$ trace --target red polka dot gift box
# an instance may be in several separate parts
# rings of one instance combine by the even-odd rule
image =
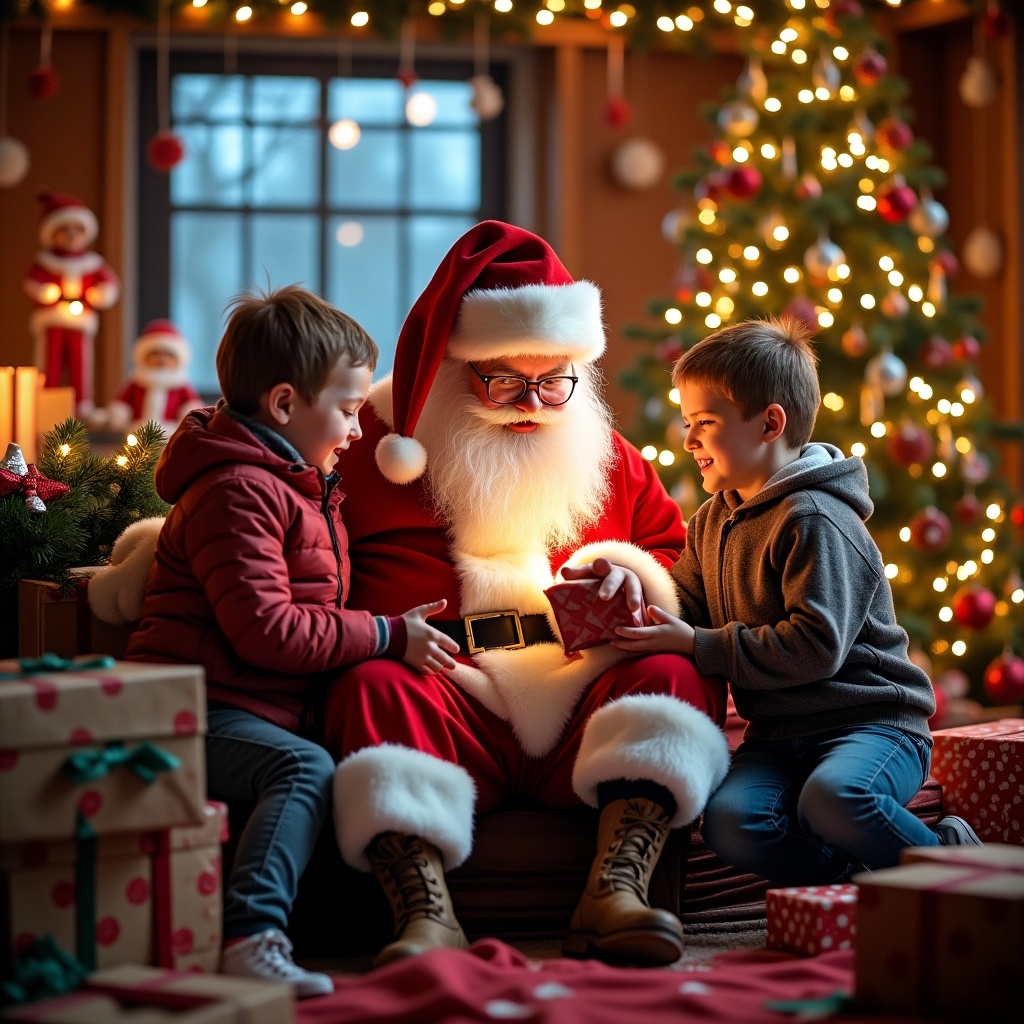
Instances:
[[[958,815],[968,821],[984,842],[1008,843],[1024,845],[1024,719],[1015,718],[934,731],[931,774],[942,785],[944,813]]]
[[[766,891],[767,943],[767,948],[786,950],[811,956],[826,952],[853,948],[856,934],[857,886],[849,884],[775,888]]]
[[[150,830],[203,822],[205,799],[205,707],[203,671],[199,666],[146,664],[85,657],[69,662],[51,655],[38,660],[0,661],[0,845],[66,839],[86,830],[97,835]]]
[[[1022,1011],[1021,966],[1024,962],[1024,872],[992,863],[963,864],[964,847],[941,847],[920,861],[853,876],[859,887],[858,934],[855,957],[855,999],[858,1006],[875,1011],[949,1016],[972,1021],[1020,1020]]]
[[[91,969],[125,962],[146,963],[175,969],[214,971],[218,968],[222,928],[221,844],[226,838],[226,805],[210,801],[203,809],[203,823],[149,832],[112,835],[95,838],[19,844],[0,847],[0,917],[5,931],[0,936],[0,957],[9,963],[46,934]]]

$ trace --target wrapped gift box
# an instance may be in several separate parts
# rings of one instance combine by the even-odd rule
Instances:
[[[615,628],[619,626],[641,626],[647,624],[643,610],[633,613],[627,607],[625,595],[621,588],[610,600],[601,599],[597,593],[603,580],[593,579],[552,585],[544,591],[550,601],[564,650],[567,655],[617,639]]]
[[[790,887],[766,890],[767,944],[768,948],[788,950],[807,955],[815,955],[828,951],[853,948],[857,927],[857,886],[850,884]]]
[[[294,1012],[294,998],[291,986],[239,978],[168,971],[128,964],[91,974],[83,991],[8,1010],[3,1015],[4,1020],[21,1024],[291,1024]]]
[[[936,861],[911,863],[853,877],[859,887],[855,998],[866,1009],[957,1016],[967,1020],[1019,1019],[1021,1008],[1021,966],[1024,961],[1024,873],[988,867],[969,867]]]
[[[98,834],[152,830],[180,824],[202,824],[205,799],[205,707],[203,670],[197,666],[116,662],[109,668],[86,668],[79,662],[62,671],[40,671],[0,682],[0,845],[71,838],[84,821]],[[0,662],[0,676],[18,676],[23,667],[17,662]]]
[[[216,971],[219,963],[222,916],[221,893],[221,843],[226,839],[227,809],[223,803],[208,802],[204,808],[202,825],[173,827],[162,831],[98,837],[93,851],[72,840],[0,847],[0,908],[8,933],[0,937],[0,949],[15,957],[46,934],[92,969],[126,962],[145,962],[168,968]]]
[[[958,815],[968,821],[984,842],[1024,844],[1024,719],[1005,719],[998,721],[941,730],[934,732],[931,773],[942,785],[944,813]]]
[[[34,658],[50,651],[63,658],[71,658],[81,654],[103,653],[118,658],[124,655],[131,634],[137,624],[113,625],[103,622],[93,614],[88,601],[88,579],[80,579],[70,594],[65,595],[55,583],[39,580],[23,580],[19,581],[18,602],[19,632],[18,651],[20,657]],[[85,574],[95,571],[95,567],[87,567],[75,571]]]
[[[994,843],[988,843],[982,846],[959,846],[913,847],[904,849],[901,854],[901,863],[943,863],[949,865],[976,868],[986,870],[1001,870],[1015,872],[1024,872],[1024,848],[1015,845]]]

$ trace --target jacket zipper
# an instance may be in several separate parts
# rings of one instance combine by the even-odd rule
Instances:
[[[341,572],[341,557],[339,544],[334,524],[328,510],[328,505],[331,494],[339,480],[325,482],[325,490],[321,505],[321,510],[327,523],[329,533],[336,561],[336,578],[337,584],[335,605],[339,610],[342,605],[342,592],[343,588]]]

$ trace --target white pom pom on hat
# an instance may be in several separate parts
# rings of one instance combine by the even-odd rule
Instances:
[[[599,288],[587,281],[574,281],[546,241],[523,228],[497,221],[482,221],[465,233],[450,249],[406,318],[397,344],[392,385],[393,432],[380,440],[375,453],[378,466],[385,477],[395,484],[411,483],[425,472],[428,453],[413,435],[441,362],[447,355],[467,361],[507,357],[552,355],[583,365],[600,357],[606,347]]]

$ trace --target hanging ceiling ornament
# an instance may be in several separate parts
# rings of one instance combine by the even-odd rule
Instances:
[[[988,280],[997,277],[1003,268],[1004,260],[1004,248],[1000,237],[991,227],[981,226],[972,230],[964,241],[962,251],[963,263],[970,273],[979,279]]]
[[[359,142],[361,135],[361,128],[353,118],[340,117],[331,124],[328,133],[328,139],[335,148],[344,151],[354,148]],[[344,83],[352,78],[352,43],[349,37],[339,32],[337,57],[338,67],[338,77],[342,84],[339,95],[344,96]]]
[[[415,22],[413,18],[407,17],[401,23],[399,42],[399,66],[396,76],[406,90],[410,90],[418,82],[418,77],[414,69],[415,53]]]
[[[17,494],[23,497],[25,507],[33,512],[40,513],[45,512],[47,507],[44,501],[53,499],[68,493],[70,487],[62,482],[51,480],[40,474],[35,464],[26,464],[21,447],[13,442],[8,444],[4,458],[0,463],[0,496]]]
[[[157,24],[157,81],[156,85],[157,103],[158,131],[148,142],[146,152],[147,161],[154,170],[167,174],[185,158],[185,147],[180,137],[170,129],[169,72],[169,59],[170,37],[168,0],[162,0],[158,7]]]
[[[489,17],[483,10],[475,15],[473,41],[474,75],[469,81],[472,91],[470,106],[478,115],[482,121],[489,121],[499,116],[504,108],[505,102],[502,91],[489,74],[489,56],[488,52],[489,34]]]
[[[737,80],[736,87],[740,95],[745,97],[762,107],[768,95],[768,82],[759,56],[754,55],[750,57],[744,69]]]
[[[616,128],[627,126],[632,117],[632,111],[624,95],[624,39],[619,33],[612,32],[608,35],[607,56],[607,96],[604,108],[604,119],[609,126]]]
[[[613,179],[622,187],[636,191],[647,189],[658,183],[664,174],[665,164],[665,155],[658,145],[648,138],[634,137],[623,142],[614,150],[610,159],[610,169]]]
[[[28,91],[31,98],[35,100],[43,100],[55,95],[59,88],[59,78],[53,65],[51,57],[52,49],[52,23],[50,19],[49,10],[46,10],[42,26],[40,40],[40,63],[30,74],[28,82]]]
[[[30,162],[28,150],[22,142],[7,135],[7,76],[8,54],[8,23],[5,19],[0,26],[0,187],[13,187],[24,179],[28,171]]]

